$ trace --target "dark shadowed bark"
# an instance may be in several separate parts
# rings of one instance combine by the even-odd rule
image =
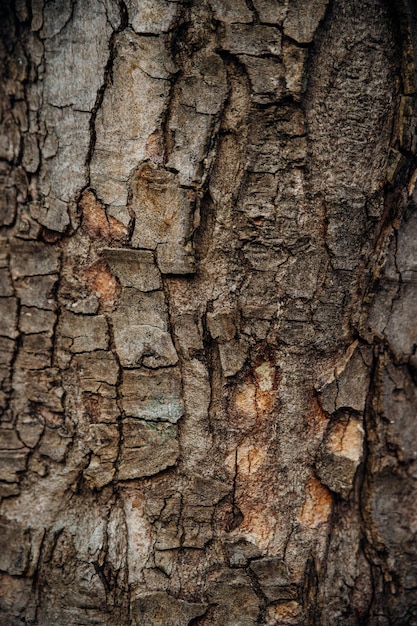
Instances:
[[[0,622],[6,626],[35,625],[241,626],[266,625],[380,626],[417,625],[417,291],[416,82],[417,10],[414,0],[2,0],[0,7],[1,48],[0,229]]]

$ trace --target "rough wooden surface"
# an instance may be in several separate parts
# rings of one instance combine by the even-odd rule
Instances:
[[[417,561],[415,503],[417,496],[417,358],[416,291],[417,252],[416,87],[417,13],[413,1],[363,0],[78,0],[6,0],[1,3],[0,195],[0,622],[6,625],[255,625],[392,626],[417,624]]]

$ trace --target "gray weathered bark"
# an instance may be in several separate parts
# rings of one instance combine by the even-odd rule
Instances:
[[[416,479],[417,475],[417,305],[416,68],[417,9],[413,0],[56,0],[3,0],[0,9],[2,76],[0,96],[1,237],[0,296],[1,329],[0,532],[1,623],[7,625],[141,624],[146,625],[417,625]]]

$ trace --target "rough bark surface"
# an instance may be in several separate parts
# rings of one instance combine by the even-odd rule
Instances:
[[[6,625],[103,625],[224,626],[277,625],[370,626],[417,625],[417,485],[417,286],[416,64],[417,10],[413,1],[354,0],[2,0],[0,10],[2,80],[0,87],[0,238],[0,622]]]

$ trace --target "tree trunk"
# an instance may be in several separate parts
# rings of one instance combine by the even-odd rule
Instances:
[[[1,336],[0,523],[0,622],[5,625],[273,625],[417,625],[416,479],[417,475],[417,293],[416,80],[417,8],[413,0],[96,0],[3,0],[0,8],[2,76],[0,103],[1,232],[0,297]]]

